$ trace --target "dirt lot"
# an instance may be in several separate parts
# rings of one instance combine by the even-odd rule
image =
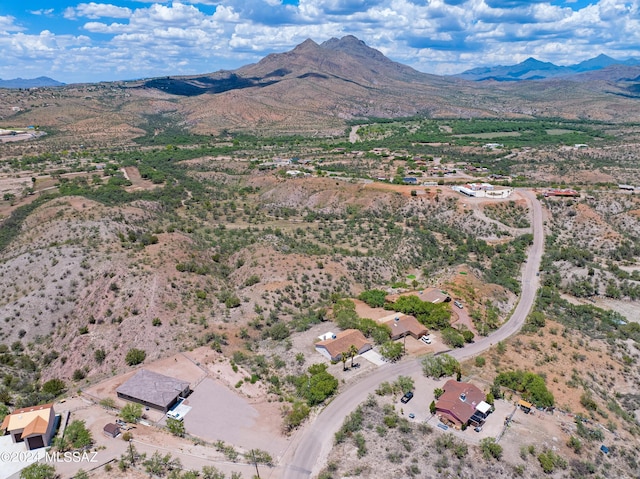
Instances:
[[[103,466],[109,462],[116,461],[123,455],[131,451],[129,444],[122,440],[122,436],[115,438],[107,437],[102,430],[107,423],[113,423],[117,418],[115,411],[109,411],[85,399],[78,397],[73,397],[62,404],[58,403],[54,406],[57,413],[71,412],[69,421],[83,420],[90,431],[95,442],[93,449],[95,455],[89,455],[92,462],[58,462],[54,464],[58,473],[63,478],[71,478],[81,469],[88,471],[95,469],[91,474],[91,478],[112,477],[113,472],[106,472]],[[139,453],[146,453],[149,458],[156,450],[163,454],[169,453],[175,458],[179,459],[184,469],[193,469],[198,470],[207,465],[213,465],[224,472],[239,471],[248,478],[253,467],[246,464],[232,463],[226,460],[222,454],[210,446],[198,445],[188,439],[181,439],[153,426],[138,425],[129,431],[134,436],[131,444]]]
[[[187,433],[210,443],[221,440],[238,448],[242,451],[254,448],[266,450],[275,458],[279,457],[288,445],[288,441],[281,431],[281,405],[268,399],[264,386],[243,381],[249,374],[244,370],[233,371],[229,361],[209,348],[198,348],[193,351],[178,354],[168,358],[144,365],[145,369],[189,381],[193,392],[184,403],[192,408],[184,419]],[[92,423],[103,422],[111,417],[111,423],[116,418],[97,406],[88,405],[110,396],[120,408],[127,402],[117,398],[115,389],[136,373],[132,372],[108,379],[87,389],[83,393],[86,398],[85,406],[94,412],[88,415]],[[158,441],[154,442],[155,434],[149,439],[150,443],[167,446],[175,441],[183,447],[186,440],[179,440],[154,427],[138,426],[139,431],[152,431],[160,435]],[[164,425],[164,413],[150,409],[144,412],[147,419],[159,426]],[[121,454],[118,448],[114,453]],[[101,434],[101,429],[96,431]]]
[[[279,433],[280,425],[280,415],[278,403],[261,402],[253,403],[210,378],[206,378],[198,386],[188,400],[188,405],[192,407],[191,411],[186,415],[184,420],[186,429],[189,433],[210,442],[221,440],[244,450],[256,448],[269,451],[273,457],[281,456],[288,444],[288,440]]]

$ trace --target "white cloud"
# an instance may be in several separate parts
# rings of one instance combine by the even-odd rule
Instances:
[[[110,4],[100,4],[92,2],[90,3],[82,3],[75,7],[68,7],[64,12],[64,17],[68,19],[75,19],[81,17],[93,19],[104,18],[129,18],[132,13],[131,9]]]
[[[57,35],[53,22],[48,35],[27,35],[13,17],[0,16],[0,39],[5,43],[11,37],[27,51],[58,52],[57,68],[67,61],[69,71],[95,75],[95,79],[113,78],[113,72],[133,77],[186,73],[201,73],[222,68],[232,68],[257,61],[268,53],[288,50],[309,37],[319,42],[351,33],[391,58],[427,72],[452,73],[476,66],[491,64],[511,64],[530,56],[560,64],[576,62],[602,52],[618,58],[635,55],[640,41],[640,19],[639,0],[600,0],[584,7],[551,4],[551,0],[300,0],[298,5],[282,5],[280,0],[185,0],[172,2],[138,0],[131,9],[120,5],[121,0],[109,0],[113,3],[82,3],[63,11],[67,20],[81,20],[85,35],[76,37]],[[32,68],[17,57],[0,64],[13,63],[21,68]],[[50,15],[49,10],[37,10],[33,14]],[[91,42],[90,36],[97,33],[107,36],[106,40],[101,35]]]
[[[49,8],[51,9],[42,9],[30,11],[28,12],[34,15],[50,16],[53,14],[54,10],[55,9]]]
[[[15,24],[15,17],[11,16],[4,16],[0,15],[0,35],[6,35],[12,32],[17,32],[24,31],[24,28]]]

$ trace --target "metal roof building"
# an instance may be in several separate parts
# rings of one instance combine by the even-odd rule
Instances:
[[[186,396],[189,392],[189,382],[162,375],[145,369],[141,369],[132,377],[115,390],[119,398],[139,403],[146,406],[166,412],[177,402],[178,398]]]

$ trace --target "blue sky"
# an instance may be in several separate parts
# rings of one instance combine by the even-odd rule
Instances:
[[[354,35],[390,58],[427,73],[450,74],[478,66],[515,64],[531,56],[562,65],[577,63],[603,53],[617,58],[640,57],[640,0],[222,0],[184,0],[180,1],[126,0],[75,2],[68,0],[9,0],[0,2],[0,78],[29,78],[45,75],[67,83],[103,81],[170,75],[203,73],[234,68],[258,61],[269,53],[288,51],[308,38],[320,43],[330,38]]]

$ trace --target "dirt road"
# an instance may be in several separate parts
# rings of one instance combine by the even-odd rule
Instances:
[[[376,372],[349,387],[333,400],[318,416],[313,423],[307,426],[290,446],[279,463],[284,467],[271,470],[270,478],[283,477],[287,479],[307,479],[317,474],[325,463],[333,444],[333,436],[340,427],[345,417],[366,399],[367,395],[373,392],[382,381],[393,381],[399,375],[410,375],[421,371],[420,360],[411,360],[380,367]],[[532,214],[532,224],[534,240],[529,252],[529,256],[522,271],[522,291],[518,302],[509,321],[492,334],[463,348],[452,351],[449,354],[459,360],[465,360],[475,356],[490,348],[494,344],[506,339],[520,330],[534,303],[539,283],[538,272],[544,246],[542,207],[532,191],[519,190],[527,198]]]

